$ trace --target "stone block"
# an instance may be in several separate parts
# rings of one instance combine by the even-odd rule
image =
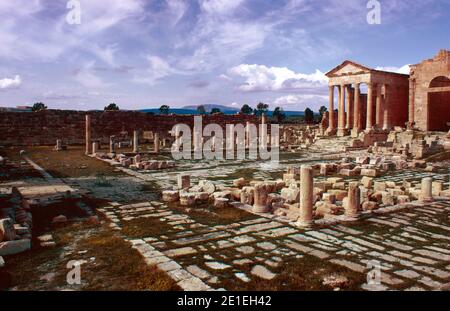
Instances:
[[[22,240],[9,241],[1,242],[0,245],[0,256],[6,256],[18,254],[26,251],[31,249],[31,240],[29,239],[24,239]]]

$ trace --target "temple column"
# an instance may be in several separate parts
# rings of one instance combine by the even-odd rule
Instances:
[[[339,88],[339,98],[338,117],[338,136],[344,136],[345,134],[345,89],[345,85],[340,85]]]
[[[110,137],[110,153],[115,153],[115,136],[113,135],[111,136]]]
[[[86,149],[85,154],[88,155],[90,154],[91,144],[91,116],[87,114],[86,117],[86,134],[85,138],[86,142]]]
[[[366,130],[371,130],[373,126],[373,91],[374,85],[371,83],[368,84],[367,104],[367,108],[366,125]]]
[[[354,101],[354,111],[353,128],[357,133],[358,134],[361,129],[361,120],[360,109],[361,111],[360,102],[360,84],[358,83],[355,84]]]
[[[314,185],[313,178],[313,171],[312,167],[306,165],[302,165],[300,173],[300,215],[297,224],[301,227],[309,227],[313,222],[313,211],[314,193],[313,189]]]
[[[384,86],[384,91],[383,110],[383,130],[390,130],[391,126],[390,121],[390,111],[391,107],[389,101],[389,87],[386,83]]]
[[[383,113],[382,108],[383,110],[382,103],[382,92],[381,85],[379,85],[376,90],[376,110],[375,114],[376,123],[376,127],[381,129],[383,124]]]
[[[351,85],[350,85],[346,87],[346,98],[347,103],[346,116],[346,129],[351,129],[353,126],[353,118],[354,120],[353,111],[353,101],[354,97],[352,96],[353,94],[353,90]]]
[[[334,103],[334,86],[330,86],[329,89],[329,125],[327,133],[328,131],[331,135],[332,134],[336,127],[335,121]]]

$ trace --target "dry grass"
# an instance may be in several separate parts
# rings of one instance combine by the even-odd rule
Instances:
[[[122,230],[123,234],[130,238],[158,237],[162,235],[168,234],[169,232],[173,232],[173,227],[167,223],[159,220],[158,218],[138,218],[128,221],[123,221],[122,226]]]
[[[248,283],[242,281],[235,278],[231,279],[224,279],[221,283],[222,286],[232,291],[329,291],[334,289],[322,284],[324,276],[337,275],[344,276],[348,279],[348,283],[340,289],[355,291],[361,290],[360,287],[366,280],[365,275],[356,273],[345,268],[321,260],[311,256],[306,255],[303,258],[285,262],[277,268],[270,269],[279,274],[270,281],[265,280],[255,277]],[[253,265],[242,266],[242,270],[247,272],[250,276],[250,271]]]
[[[70,146],[67,150],[58,152],[53,150],[53,147],[47,146],[38,146],[34,147],[25,147],[21,148],[17,147],[7,149],[7,155],[13,158],[17,158],[20,150],[25,149],[29,157],[53,176],[62,178],[67,177],[76,177],[97,176],[99,173],[107,176],[119,176],[124,174],[120,172],[115,171],[113,167],[99,160],[85,156],[83,147],[79,146]]]
[[[58,247],[46,249],[35,246],[32,251],[7,258],[7,270],[12,274],[13,286],[18,290],[51,290],[70,289],[90,291],[94,290],[103,291],[115,290],[126,291],[136,291],[145,290],[158,291],[179,290],[178,286],[168,275],[154,267],[148,267],[137,251],[131,248],[130,244],[125,241],[109,228],[90,225],[86,223],[78,223],[57,229],[52,232]],[[72,260],[87,260],[81,267],[81,274],[82,284],[78,286],[70,286],[66,284],[67,263]],[[42,279],[43,276],[51,275],[49,280]]]

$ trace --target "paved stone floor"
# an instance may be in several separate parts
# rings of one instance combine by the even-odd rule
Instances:
[[[381,265],[381,284],[377,286],[362,285],[362,289],[371,290],[431,290],[450,281],[450,250],[449,223],[450,201],[433,202],[427,206],[415,205],[399,210],[394,213],[380,215],[352,224],[341,224],[308,230],[302,230],[279,221],[257,216],[250,220],[224,225],[209,226],[196,221],[187,215],[158,202],[146,202],[129,205],[112,204],[101,210],[111,222],[111,226],[119,231],[127,221],[148,218],[165,223],[167,230],[158,234],[130,239],[133,244],[141,253],[148,264],[156,264],[174,278],[183,289],[190,290],[222,289],[222,280],[236,279],[245,283],[256,277],[270,282],[277,274],[277,270],[292,259],[300,260],[306,256],[310,256],[339,265],[358,273],[367,274],[370,268],[369,264],[376,259]]]

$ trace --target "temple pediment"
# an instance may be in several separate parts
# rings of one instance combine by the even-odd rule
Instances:
[[[332,77],[350,75],[365,73],[369,73],[373,70],[369,68],[348,60],[336,67],[330,71],[325,75],[328,77]]]

